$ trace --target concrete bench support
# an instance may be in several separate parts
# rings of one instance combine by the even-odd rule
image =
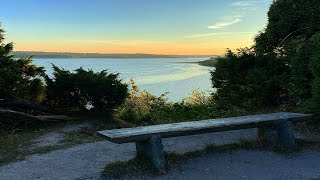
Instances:
[[[261,140],[265,140],[271,142],[275,144],[279,144],[287,148],[295,148],[296,146],[294,131],[293,127],[292,122],[288,121],[285,122],[280,124],[276,126],[270,127],[265,127],[259,128],[259,137]]]
[[[159,173],[165,173],[166,171],[166,164],[165,155],[161,138],[161,137],[156,135],[154,136],[153,136],[149,139],[145,141],[142,141],[136,142],[136,148],[138,157],[139,156],[145,156],[149,158]]]

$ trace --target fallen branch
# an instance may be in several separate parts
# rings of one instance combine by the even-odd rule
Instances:
[[[49,109],[43,106],[44,105],[37,104],[33,102],[17,98],[6,101],[0,101],[0,107],[5,108],[6,108],[19,111],[20,110],[31,110],[35,111],[42,112],[42,115],[45,111],[45,113],[49,112]]]
[[[5,109],[0,109],[0,121],[4,121],[7,123],[14,123],[31,122],[31,123],[39,121],[42,122],[52,122],[66,120],[70,120],[71,118],[66,116],[60,115],[50,115],[40,116],[36,116],[22,112]]]

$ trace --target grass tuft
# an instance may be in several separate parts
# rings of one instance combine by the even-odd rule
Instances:
[[[156,173],[156,171],[149,159],[145,157],[141,156],[137,156],[137,157],[128,161],[117,161],[109,164],[103,169],[102,174],[106,179],[116,179],[125,177],[129,178],[134,176],[143,175],[148,175]]]

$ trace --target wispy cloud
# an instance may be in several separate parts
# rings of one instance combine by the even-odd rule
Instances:
[[[246,9],[256,10],[258,5],[258,4],[267,2],[269,0],[238,0],[236,1],[232,3],[231,2],[231,6],[239,8],[241,10],[248,10]]]
[[[246,16],[250,13],[252,13],[258,9],[261,3],[265,3],[270,1],[272,0],[235,0],[227,5],[229,6],[231,12],[228,15],[220,17],[220,19],[215,23],[206,27],[210,30],[215,30],[222,29],[235,24],[242,22]],[[184,37],[186,38],[199,38],[211,36],[224,35],[237,34],[235,33],[223,32],[221,33],[211,33],[195,34],[187,36]],[[238,32],[238,34],[249,34],[253,32],[251,32]]]
[[[241,22],[244,16],[249,12],[255,11],[259,5],[257,4],[266,2],[269,0],[236,0],[232,3],[228,5],[234,10],[231,15],[226,16],[221,18],[222,19],[221,21],[209,26],[208,25],[208,29],[219,29],[225,27]]]
[[[209,26],[208,25],[208,29],[218,29],[228,26],[241,22],[241,20],[242,19],[239,18],[235,19],[231,21],[229,21],[219,22],[213,25]]]
[[[261,1],[248,1],[244,0],[242,1],[237,1],[231,4],[233,6],[251,6],[256,4],[257,3],[263,2]]]
[[[256,32],[224,32],[220,33],[214,33],[198,34],[194,34],[189,36],[185,36],[185,38],[200,38],[204,37],[217,36],[229,35],[234,34],[253,34]]]

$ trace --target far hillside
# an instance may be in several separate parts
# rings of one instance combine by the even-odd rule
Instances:
[[[211,57],[210,59],[202,61],[199,61],[198,64],[204,66],[214,67],[215,63],[216,63],[217,59],[216,57]]]
[[[11,53],[17,58],[21,58],[33,56],[35,58],[187,58],[208,57],[212,57],[212,55],[173,55],[153,54],[142,54],[138,53],[134,54],[110,54],[90,53],[81,53],[61,52],[49,52],[29,51],[15,51]]]

